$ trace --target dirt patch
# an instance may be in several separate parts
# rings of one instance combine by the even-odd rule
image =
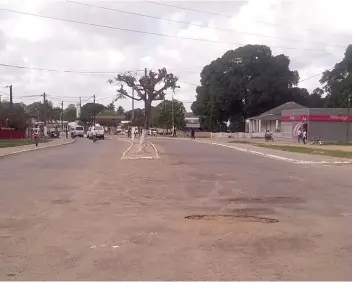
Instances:
[[[273,204],[292,203],[301,203],[305,202],[305,200],[299,197],[298,197],[279,196],[275,197],[244,197],[230,198],[226,199],[231,202],[253,203],[269,203]]]
[[[63,199],[59,199],[55,200],[52,200],[51,203],[54,204],[66,204],[71,203],[71,200]]]
[[[269,214],[275,214],[276,212],[271,209],[263,208],[228,208],[224,211],[231,213],[233,213],[239,215],[247,215],[245,216],[252,215]]]
[[[245,215],[229,215],[225,214],[227,215],[194,215],[186,216],[185,219],[194,220],[211,220],[228,219],[233,221],[248,222],[272,223],[276,223],[280,221],[276,219],[262,217]]]

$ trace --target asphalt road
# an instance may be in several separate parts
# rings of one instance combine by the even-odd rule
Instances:
[[[0,159],[0,280],[266,280],[351,280],[351,166],[316,166],[292,164],[247,154],[230,149],[191,141],[151,139],[159,150],[160,160],[120,160],[121,156],[130,144],[115,139],[99,141],[95,144],[88,140],[83,139],[71,145]],[[192,219],[185,219],[191,215],[197,215]]]

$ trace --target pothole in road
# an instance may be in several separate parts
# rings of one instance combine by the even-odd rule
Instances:
[[[244,197],[228,198],[227,200],[231,202],[253,203],[269,203],[273,204],[294,203],[301,203],[305,202],[303,198],[298,197],[278,196],[276,197]]]
[[[51,203],[54,204],[67,204],[71,202],[70,200],[64,199],[59,199],[55,200],[52,200]]]
[[[227,219],[235,221],[248,222],[273,223],[275,223],[279,222],[279,220],[271,218],[260,217],[256,216],[242,215],[190,215],[185,217],[185,219],[194,220],[212,220]]]

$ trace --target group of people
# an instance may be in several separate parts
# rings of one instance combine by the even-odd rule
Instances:
[[[297,139],[299,144],[302,141],[305,145],[307,142],[307,131],[305,130],[301,130],[303,129],[299,128],[297,134]]]
[[[133,128],[134,127],[129,127],[127,132],[128,136],[128,138],[131,138],[132,134],[134,134],[136,138],[136,135],[141,135],[142,133],[142,129],[140,128],[135,127]]]

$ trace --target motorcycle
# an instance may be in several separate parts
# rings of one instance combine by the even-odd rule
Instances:
[[[97,140],[97,139],[96,135],[93,135],[92,138],[94,144]]]
[[[323,141],[321,137],[317,136],[315,138],[314,136],[311,140],[311,144],[314,145],[322,145],[323,143]]]
[[[265,138],[266,142],[271,141],[275,142],[274,141],[274,138],[272,133],[265,133]]]

